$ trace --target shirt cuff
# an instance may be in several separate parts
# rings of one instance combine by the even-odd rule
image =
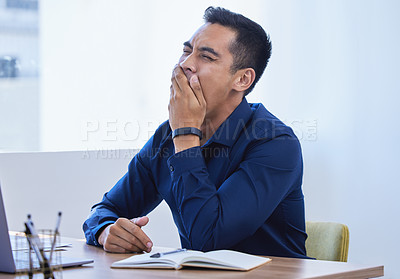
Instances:
[[[200,146],[196,146],[182,151],[175,154],[168,158],[167,163],[173,180],[181,176],[181,174],[189,170],[197,168],[206,168],[205,162],[202,154]]]

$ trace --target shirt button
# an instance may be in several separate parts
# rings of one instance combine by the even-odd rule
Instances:
[[[171,172],[175,171],[174,170],[174,168],[171,164],[170,167],[169,167]]]

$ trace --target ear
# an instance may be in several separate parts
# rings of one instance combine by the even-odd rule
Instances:
[[[233,89],[237,91],[242,92],[246,91],[253,83],[255,79],[256,74],[253,68],[244,68],[246,69],[241,69],[236,72],[233,85]]]

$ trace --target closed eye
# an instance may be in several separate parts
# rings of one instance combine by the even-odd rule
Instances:
[[[189,54],[191,53],[193,49],[192,45],[188,42],[186,42],[182,45],[184,45],[183,49],[183,53],[185,54]]]
[[[214,61],[217,60],[207,55],[201,55],[203,58],[209,61]]]

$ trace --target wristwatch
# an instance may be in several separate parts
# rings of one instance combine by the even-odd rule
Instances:
[[[179,128],[174,130],[172,133],[172,139],[180,135],[186,135],[191,134],[199,136],[200,140],[202,139],[202,134],[201,130],[194,127],[182,127],[184,128]]]

